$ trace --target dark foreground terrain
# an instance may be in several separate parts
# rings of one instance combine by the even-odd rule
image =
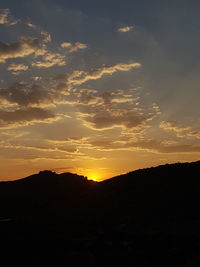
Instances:
[[[98,183],[88,180],[84,177],[69,173],[57,174],[47,171],[16,181],[0,183],[0,239],[1,245],[0,256],[1,266],[48,266],[53,264],[54,266],[89,265],[132,266],[200,266],[200,161],[192,163],[180,163],[139,170]]]

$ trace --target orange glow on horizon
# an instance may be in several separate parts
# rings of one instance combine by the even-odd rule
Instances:
[[[102,180],[102,178],[99,172],[95,171],[93,171],[89,172],[86,176],[87,176],[89,180],[92,180],[97,182]]]

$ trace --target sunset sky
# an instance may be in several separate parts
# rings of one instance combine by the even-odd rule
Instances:
[[[0,0],[0,13],[0,180],[20,178],[46,169],[58,172],[71,172],[81,174],[97,180],[105,179],[140,168],[175,162],[195,161],[200,159],[200,51],[200,1],[192,0],[175,0],[171,1],[141,0],[65,0],[18,0]]]

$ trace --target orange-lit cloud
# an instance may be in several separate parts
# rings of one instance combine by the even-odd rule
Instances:
[[[0,110],[0,128],[9,128],[32,124],[36,122],[50,122],[55,120],[58,119],[52,112],[38,108],[27,108],[23,109],[17,109],[13,111],[10,111]]]
[[[199,130],[195,130],[190,126],[185,126],[178,123],[174,121],[162,121],[160,124],[160,128],[161,128],[167,131],[171,131],[175,132],[177,137],[179,137],[187,139],[187,138],[200,139],[200,132]]]
[[[27,37],[22,37],[15,43],[10,44],[4,43],[0,43],[0,62],[6,62],[6,60],[13,58],[21,58],[34,54],[37,56],[42,55],[46,52],[45,47],[43,43],[37,38],[26,36]]]
[[[181,125],[174,121],[162,121],[160,124],[160,128],[161,128],[168,131],[181,132],[185,131],[190,130],[190,127]]]
[[[0,9],[0,25],[4,25],[5,24],[7,26],[12,26],[17,24],[20,20],[14,20],[11,15],[10,12],[10,10],[8,9]]]
[[[178,144],[173,142],[173,141],[169,142],[154,140],[149,140],[127,141],[98,140],[89,143],[97,149],[99,148],[106,151],[119,150],[128,150],[133,151],[138,150],[142,150],[154,153],[162,153],[166,154],[175,153],[200,153],[200,146],[198,145],[186,144]]]
[[[200,139],[200,131],[191,131],[187,133],[187,136],[195,138]]]
[[[24,71],[28,70],[29,67],[27,65],[23,64],[17,64],[13,63],[8,66],[8,70],[11,71],[17,72]]]
[[[32,66],[39,68],[49,68],[57,65],[58,66],[64,66],[66,63],[65,58],[66,57],[58,53],[52,53],[48,52],[44,54],[42,58],[42,61],[37,61],[33,63],[32,62]]]
[[[9,17],[8,19],[9,14],[9,10],[7,9],[1,9],[0,12],[0,24],[7,24],[9,21]]]
[[[148,121],[153,119],[154,115],[155,114],[145,114],[147,115],[142,114],[136,110],[134,108],[129,110],[117,108],[118,109],[110,109],[98,110],[94,115],[90,115],[87,117],[85,117],[86,122],[88,122],[91,127],[98,129],[103,129],[110,128],[118,126],[123,126],[127,128],[131,128],[136,127],[147,122]]]
[[[125,26],[127,27],[122,27],[118,28],[118,30],[116,31],[124,33],[129,32],[135,28],[132,26]]]
[[[86,44],[79,42],[73,43],[75,44],[68,42],[64,42],[60,44],[61,48],[66,49],[66,51],[68,51],[70,53],[77,52],[79,50],[86,49],[88,46]]]
[[[29,106],[33,104],[47,103],[51,102],[51,97],[48,91],[40,85],[22,82],[20,82],[14,84],[8,88],[2,89],[0,89],[0,99],[4,99],[9,102],[18,104],[20,106]]]
[[[131,70],[131,69],[141,67],[141,64],[137,62],[133,62],[131,63],[121,63],[111,66],[104,66],[96,69],[90,72],[78,71],[74,71],[67,79],[67,83],[69,84],[76,85],[80,85],[86,82],[91,80],[95,80],[99,79],[103,76],[107,74],[107,75],[111,75],[116,72],[119,71],[125,72]]]

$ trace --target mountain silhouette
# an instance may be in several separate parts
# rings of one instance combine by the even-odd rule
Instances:
[[[16,181],[0,182],[0,230],[1,240],[4,245],[4,255],[15,255],[15,266],[40,266],[52,263],[57,264],[103,264],[108,263],[113,265],[120,264],[144,265],[165,266],[198,266],[200,253],[200,161],[190,163],[183,163],[169,164],[135,171],[100,182],[95,182],[79,175],[68,173],[59,174],[49,171],[44,171]],[[34,245],[35,249],[31,250],[30,245]],[[13,258],[8,257],[11,263]],[[19,243],[23,244],[20,248]]]

